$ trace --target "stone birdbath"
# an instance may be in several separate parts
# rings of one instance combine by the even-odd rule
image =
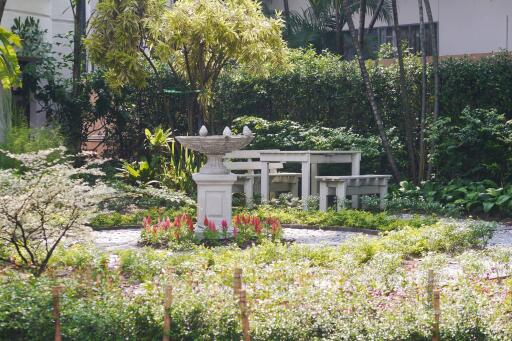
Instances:
[[[205,217],[210,221],[214,221],[216,226],[220,227],[224,219],[231,227],[232,215],[232,188],[237,176],[229,171],[224,165],[223,160],[225,154],[234,151],[244,148],[253,140],[254,136],[248,127],[244,127],[242,135],[232,135],[230,130],[227,126],[223,131],[223,135],[209,135],[206,127],[202,126],[199,132],[199,136],[177,136],[176,139],[184,146],[192,150],[205,154],[207,157],[207,163],[200,169],[198,173],[193,174],[193,179],[197,185],[197,223],[198,227],[203,228]]]

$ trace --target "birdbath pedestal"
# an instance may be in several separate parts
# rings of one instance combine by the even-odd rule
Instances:
[[[206,228],[203,223],[206,217],[210,223],[212,220],[219,229],[224,219],[231,228],[232,214],[232,191],[233,185],[237,179],[237,175],[230,172],[224,165],[223,160],[225,154],[245,147],[253,140],[253,133],[245,126],[243,135],[231,135],[231,131],[226,126],[223,135],[214,135],[208,136],[206,128],[203,126],[200,130],[200,136],[179,136],[175,138],[184,146],[188,148],[202,153],[207,156],[207,162],[198,173],[193,174],[193,179],[197,185],[197,226],[201,228]]]

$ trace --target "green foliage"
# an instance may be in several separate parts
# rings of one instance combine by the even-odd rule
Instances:
[[[213,124],[214,119],[208,115],[208,108],[218,76],[227,64],[235,62],[253,71],[267,71],[270,65],[281,64],[285,58],[285,43],[281,37],[282,21],[278,18],[264,17],[259,3],[249,0],[182,0],[171,6],[166,6],[166,2],[162,0],[141,1],[137,0],[107,0],[98,4],[95,14],[91,21],[91,34],[86,42],[92,62],[107,69],[106,77],[112,87],[118,89],[126,84],[145,85],[149,73],[158,73],[157,65],[168,65],[172,72],[181,79],[186,81],[193,90],[198,92],[197,99],[203,119]]]
[[[426,297],[428,268],[442,268],[455,259],[460,266],[461,274],[454,277],[440,271],[438,280],[446,284],[442,287],[443,319],[441,334],[443,340],[479,339],[506,340],[511,339],[510,300],[505,294],[512,288],[510,280],[500,281],[486,279],[486,271],[510,271],[511,251],[475,251],[467,249],[481,246],[493,229],[490,225],[474,225],[456,226],[436,224],[432,226],[397,231],[380,238],[355,237],[339,247],[316,248],[267,242],[244,250],[232,247],[209,249],[200,246],[188,253],[151,249],[119,251],[119,268],[105,267],[106,255],[94,250],[82,250],[88,257],[76,257],[81,249],[61,250],[64,261],[53,262],[54,270],[71,270],[74,274],[57,280],[65,288],[61,302],[61,319],[63,335],[75,340],[156,340],[162,338],[162,306],[165,285],[171,281],[173,288],[171,335],[175,340],[241,340],[241,332],[238,303],[233,297],[233,268],[243,268],[243,279],[251,309],[250,326],[251,340],[344,340],[349,334],[352,339],[395,340],[427,340],[431,338],[432,312]],[[7,270],[0,279],[0,340],[47,340],[53,338],[54,322],[51,313],[51,289],[57,281],[46,277],[36,278]],[[89,270],[103,275],[93,283],[87,276]],[[416,255],[425,255],[420,263],[410,257]],[[450,256],[444,255],[446,251],[456,253]]]
[[[510,71],[512,66],[512,56],[507,52],[502,52],[494,55],[474,60],[468,58],[452,58],[444,60],[440,63],[441,88],[440,95],[440,106],[443,114],[456,119],[461,112],[468,106],[473,109],[479,108],[486,109],[496,109],[498,113],[504,113],[507,119],[512,119],[512,88],[507,85],[512,83],[512,75]]]
[[[378,136],[365,137],[352,131],[351,129],[342,127],[338,128],[329,128],[316,125],[302,125],[297,122],[288,120],[274,121],[270,121],[252,116],[242,116],[233,121],[234,131],[241,132],[243,127],[247,124],[256,136],[248,148],[255,149],[305,150],[358,150],[362,151],[363,162],[361,164],[362,168],[362,172],[373,172],[381,167],[381,161],[384,156]],[[399,146],[395,144],[395,149]]]
[[[20,78],[20,68],[17,57],[16,51],[15,49],[20,47],[21,45],[20,37],[4,28],[0,26],[0,81],[4,89],[9,89],[15,86],[21,85]]]
[[[191,215],[195,213],[194,207],[185,207],[177,209],[169,209],[153,207],[145,210],[139,210],[129,213],[121,213],[116,211],[107,213],[102,213],[95,216],[89,223],[94,229],[99,229],[118,228],[124,226],[131,226],[140,225],[144,217],[151,217],[155,222],[158,218],[170,216],[171,217],[180,215],[185,213]]]
[[[425,218],[415,217],[408,219],[402,219],[391,216],[385,212],[377,213],[346,209],[337,212],[330,210],[326,212],[311,210],[305,211],[300,208],[279,208],[262,205],[250,212],[261,217],[272,217],[276,218],[283,224],[290,224],[322,226],[336,226],[369,229],[383,231],[389,231],[399,229],[408,226],[416,228],[426,225],[429,225],[437,221],[433,218]]]
[[[192,179],[192,174],[197,172],[202,164],[204,159],[203,157],[197,157],[195,153],[180,145],[179,150],[175,145],[174,139],[170,137],[171,133],[169,129],[165,131],[161,128],[157,127],[153,135],[149,129],[145,129],[146,143],[146,160],[130,163],[124,161],[120,175],[124,177],[129,183],[144,187],[150,185],[162,186],[187,192],[188,193],[193,193],[195,186]]]
[[[1,144],[0,148],[16,154],[36,152],[47,149],[56,148],[63,145],[64,140],[58,128],[51,127],[31,128],[25,125],[17,125],[19,126],[14,126],[8,131],[5,143]]]
[[[415,186],[410,183],[405,181],[401,183],[399,189],[390,193],[391,202],[397,198],[402,199],[420,200],[430,203],[437,203],[446,206],[447,210],[462,211],[473,214],[510,216],[512,209],[512,185],[508,185],[503,187],[498,187],[493,181],[485,180],[478,182],[469,182],[461,180],[452,180],[447,183],[435,182],[424,182],[419,186]]]
[[[489,179],[504,183],[512,180],[512,121],[507,121],[503,114],[499,114],[496,110],[471,109],[467,106],[457,118],[442,117],[433,125],[430,138],[436,147],[432,152],[431,159],[435,167],[436,179],[443,180],[459,178],[476,180]]]

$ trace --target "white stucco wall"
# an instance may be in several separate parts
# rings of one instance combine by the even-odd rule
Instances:
[[[73,16],[70,5],[70,0],[8,0],[4,12],[0,25],[10,29],[14,22],[14,18],[19,17],[23,18],[30,16],[40,20],[40,27],[47,30],[47,35],[46,40],[52,44],[54,51],[65,54],[71,53],[72,48],[66,39],[57,37],[58,36],[64,36],[74,29],[74,25]],[[41,127],[46,121],[46,116],[44,112],[40,112],[40,106],[32,99],[30,118],[30,123],[32,127]],[[61,69],[60,71],[64,77],[71,77],[71,69]],[[87,4],[87,17],[92,12],[89,4]]]
[[[439,46],[441,55],[453,55],[483,53],[496,51],[507,48],[512,50],[512,0],[430,0],[434,19],[439,22]],[[401,24],[419,23],[418,4],[417,0],[397,0],[399,12],[399,20]],[[308,0],[289,0],[290,11],[300,10],[308,6]],[[265,0],[270,9],[283,9],[283,0]],[[508,45],[507,42],[507,14],[509,19],[508,30]],[[387,26],[387,23],[377,23],[376,26]],[[356,26],[358,19],[355,15],[354,19]]]

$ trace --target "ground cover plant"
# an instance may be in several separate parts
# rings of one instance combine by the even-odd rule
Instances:
[[[76,245],[69,249],[59,249],[49,266],[49,273],[67,270],[67,276],[58,278],[43,275],[39,278],[4,268],[0,279],[0,340],[46,340],[53,337],[53,319],[50,308],[52,287],[58,283],[64,287],[61,308],[62,331],[65,338],[84,340],[153,340],[162,338],[164,288],[169,283],[173,288],[173,301],[169,311],[172,318],[170,338],[182,340],[214,339],[219,340],[241,340],[238,303],[233,297],[233,268],[243,268],[243,280],[250,306],[250,333],[253,340],[430,340],[432,335],[433,312],[427,297],[427,273],[430,268],[436,270],[436,282],[441,290],[441,336],[443,340],[506,340],[512,337],[510,290],[512,283],[509,279],[512,255],[508,250],[471,250],[481,247],[490,236],[494,226],[480,223],[457,226],[441,224],[392,232],[381,238],[356,237],[338,247],[315,248],[267,242],[244,250],[233,247],[208,248],[196,247],[192,253],[173,253],[151,249],[119,251],[118,265],[112,264],[110,256],[86,246]],[[456,275],[442,271],[446,265],[456,262],[460,272]]]
[[[391,215],[385,212],[373,213],[360,210],[344,209],[339,211],[329,210],[326,212],[311,210],[306,211],[301,208],[295,207],[275,207],[266,205],[262,205],[248,212],[261,217],[268,216],[274,217],[279,220],[282,224],[288,224],[319,227],[346,227],[368,229],[380,231],[389,231],[399,229],[407,226],[417,228],[434,223],[437,219],[433,217],[422,217],[416,216],[409,218],[399,218]]]
[[[417,186],[405,181],[400,183],[400,187],[390,192],[388,196],[388,203],[391,209],[413,210],[415,211],[423,207],[419,206],[423,203],[425,208],[431,208],[439,213],[455,214],[460,213],[479,215],[486,217],[492,216],[497,217],[508,217],[512,212],[512,186],[508,185],[500,186],[491,180],[487,180],[471,182],[458,179],[454,179],[446,183],[433,181],[427,181]]]

